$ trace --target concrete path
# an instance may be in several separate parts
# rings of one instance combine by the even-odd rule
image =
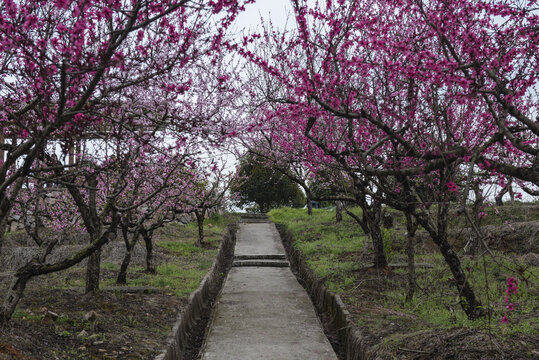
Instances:
[[[206,343],[203,347],[201,358],[205,360],[246,359],[303,359],[316,360],[327,359],[336,360],[337,358],[329,342],[325,336],[310,299],[288,267],[285,258],[285,252],[278,233],[273,223],[268,222],[242,223],[238,231],[235,252],[235,265],[228,274],[222,293],[217,303]]]

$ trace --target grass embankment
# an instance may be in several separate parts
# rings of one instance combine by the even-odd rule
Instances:
[[[157,231],[154,237],[154,254],[157,266],[155,274],[147,274],[143,266],[144,258],[140,255],[133,259],[127,275],[128,286],[118,287],[114,285],[119,268],[120,258],[102,260],[101,293],[90,297],[83,295],[85,267],[80,266],[31,281],[15,313],[9,328],[0,329],[0,344],[8,344],[26,356],[42,359],[150,359],[162,350],[178,314],[187,303],[189,294],[195,290],[213,263],[221,236],[228,224],[237,221],[237,216],[225,215],[206,219],[204,247],[200,248],[193,246],[199,233],[195,223],[184,225],[172,223]],[[43,316],[49,310],[59,315],[55,321]],[[83,319],[92,310],[97,314],[95,319]],[[5,289],[5,283],[0,289]]]
[[[416,268],[418,289],[413,301],[405,302],[407,272],[406,268],[397,268],[388,276],[367,271],[372,261],[361,257],[364,240],[361,228],[347,215],[341,223],[335,223],[335,211],[315,210],[311,218],[304,209],[274,209],[268,214],[274,222],[286,225],[293,235],[293,246],[301,251],[313,273],[332,291],[340,295],[351,313],[355,322],[366,336],[367,343],[376,348],[382,358],[455,358],[470,359],[493,358],[533,358],[539,354],[539,345],[536,340],[539,326],[537,319],[539,314],[538,287],[539,268],[535,264],[523,263],[520,256],[497,253],[497,258],[462,256],[462,265],[482,304],[491,311],[491,316],[477,321],[468,321],[458,302],[458,294],[450,271],[439,253],[425,252],[416,254],[416,262],[432,264],[432,268]],[[406,263],[404,226],[397,216],[395,229],[383,229],[386,252],[390,263]],[[512,276],[518,279],[518,293],[511,296],[510,302],[514,304],[514,310],[508,313],[504,299],[508,277]],[[502,318],[507,312],[508,323],[501,323]]]

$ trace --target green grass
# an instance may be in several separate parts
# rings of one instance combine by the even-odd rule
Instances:
[[[174,256],[173,260],[159,265],[156,270],[156,274],[146,274],[144,267],[131,265],[128,270],[127,278],[129,286],[140,286],[155,287],[182,297],[187,298],[191,292],[197,289],[201,281],[213,263],[222,234],[226,229],[227,225],[236,221],[239,216],[231,214],[217,215],[205,220],[204,231],[205,238],[203,247],[194,246],[198,236],[198,228],[196,223],[191,223],[184,225],[173,223],[168,224],[157,231],[154,237],[156,247],[165,249],[169,254]],[[116,272],[120,269],[118,265],[109,263],[103,263],[102,268]],[[115,276],[103,281],[104,286],[115,285]]]
[[[108,262],[106,262],[101,264],[101,268],[104,269],[113,271],[117,271],[121,268],[120,267],[119,265]]]
[[[364,240],[361,228],[346,214],[341,223],[335,223],[335,211],[314,209],[313,216],[308,216],[305,209],[282,208],[273,210],[268,214],[274,222],[286,225],[293,235],[293,246],[303,254],[309,267],[317,277],[323,280],[329,289],[338,293],[352,307],[357,306],[358,310],[354,312],[357,322],[384,329],[393,319],[389,316],[378,316],[363,310],[363,306],[382,307],[386,313],[405,314],[415,321],[407,320],[407,327],[420,329],[424,327],[443,328],[470,327],[480,329],[490,327],[491,331],[508,336],[516,334],[534,335],[538,333],[539,323],[535,320],[539,311],[539,288],[537,284],[539,268],[520,264],[512,258],[498,253],[496,259],[489,257],[462,257],[462,266],[474,291],[484,307],[491,312],[491,316],[475,321],[469,321],[458,303],[458,294],[452,275],[440,253],[416,254],[416,262],[433,264],[433,268],[416,268],[418,288],[412,302],[405,303],[407,269],[398,269],[390,276],[374,276],[358,270],[370,265],[369,260],[360,258]],[[392,229],[382,229],[386,253],[390,262],[406,262],[406,257],[403,247],[405,239],[404,230]],[[504,299],[508,276],[514,276],[519,279],[519,293],[511,297],[511,302],[515,304],[515,310],[508,314],[509,322],[503,325],[500,320],[506,311]],[[521,209],[514,212],[513,217],[520,219],[527,209]],[[356,214],[360,214],[360,210],[355,209]]]
[[[190,293],[197,289],[201,281],[213,262],[222,233],[226,230],[227,225],[236,221],[239,216],[228,214],[226,215],[217,215],[205,220],[204,239],[205,246],[201,248],[194,245],[198,235],[198,227],[196,223],[190,223],[186,225],[170,224],[159,231],[156,246],[166,249],[171,254],[176,256],[176,261],[158,265],[156,274],[145,274],[141,268],[132,280],[128,280],[130,284],[137,286],[150,286],[164,289],[181,297],[188,297]]]
[[[195,253],[203,252],[205,250],[194,245],[195,244],[170,241],[163,241],[158,243],[158,246],[163,247],[169,250],[173,253],[182,256],[189,256]]]
[[[204,276],[211,266],[217,253],[217,249],[222,235],[226,230],[227,225],[233,223],[238,219],[240,215],[226,214],[215,216],[205,220],[204,234],[205,232],[204,246],[201,248],[194,245],[198,236],[198,228],[195,222],[184,225],[173,223],[166,224],[163,228],[157,230],[154,236],[154,252],[164,248],[168,254],[173,256],[168,261],[157,266],[156,274],[149,274],[145,272],[145,267],[131,263],[128,269],[127,286],[155,287],[174,294],[178,296],[187,298],[192,291],[196,290]],[[85,286],[84,277],[85,267],[77,266],[65,271],[48,275],[46,279],[51,288],[69,288],[76,287],[81,288]],[[121,265],[104,260],[101,264],[102,274],[100,288],[114,286]],[[31,318],[27,313],[17,310],[20,317]]]
[[[181,297],[186,297],[198,287],[207,270],[206,268],[202,269],[197,269],[189,268],[170,263],[166,263],[157,267],[157,274],[144,274],[140,277],[135,278],[129,281],[130,285],[137,286],[149,286],[164,289]]]
[[[294,246],[306,255],[308,264],[316,276],[325,280],[330,290],[337,291],[353,283],[353,278],[348,275],[351,271],[359,269],[364,264],[351,260],[347,260],[349,254],[360,252],[363,248],[364,236],[360,226],[350,217],[346,215],[341,223],[335,223],[335,210],[313,209],[313,216],[308,216],[306,209],[281,208],[272,210],[268,214],[273,222],[285,225],[294,235]],[[360,216],[360,211],[356,209],[355,213]]]
[[[14,312],[12,316],[13,319],[25,319],[28,321],[41,321],[42,317],[42,315],[26,311],[19,308],[17,308]]]

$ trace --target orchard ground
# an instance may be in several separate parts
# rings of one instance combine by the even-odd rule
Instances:
[[[102,263],[102,291],[91,297],[83,295],[85,266],[73,267],[66,271],[36,278],[31,281],[8,327],[0,330],[0,359],[151,359],[165,348],[166,341],[179,314],[187,304],[189,294],[196,289],[213,262],[221,236],[227,224],[237,220],[232,214],[207,219],[205,223],[205,240],[203,248],[194,247],[198,234],[196,223],[185,225],[172,223],[161,229],[154,236],[154,255],[157,267],[157,274],[146,274],[143,266],[130,265],[128,276],[128,286],[114,286],[119,266],[104,259]],[[4,294],[10,279],[9,273],[0,278],[0,295]],[[58,315],[56,321],[44,315],[49,311]],[[96,319],[85,320],[85,315],[91,315],[91,311],[95,311]],[[134,263],[144,263],[144,259],[134,259]]]
[[[457,296],[450,272],[433,244],[420,231],[418,235],[416,262],[432,264],[431,268],[421,267],[417,269],[418,288],[412,302],[405,304],[406,268],[396,268],[388,275],[368,271],[372,259],[362,257],[363,235],[358,225],[347,215],[341,223],[335,223],[335,211],[315,209],[313,217],[308,217],[305,209],[277,209],[269,213],[273,221],[286,225],[295,236],[294,246],[301,250],[315,274],[332,290],[342,297],[355,322],[361,329],[367,343],[384,359],[483,359],[518,359],[537,358],[539,349],[538,335],[539,291],[537,280],[539,273],[538,237],[539,205],[517,205],[488,208],[484,226],[494,226],[498,233],[512,235],[510,242],[491,240],[490,244],[498,256],[495,263],[490,257],[463,255],[464,267],[483,304],[492,310],[491,317],[472,322],[467,319],[457,302]],[[228,223],[235,221],[236,217],[227,215],[206,220],[206,243],[203,249],[193,247],[198,232],[195,224],[184,225],[170,224],[155,235],[156,245],[154,249],[159,271],[155,275],[145,274],[143,266],[131,266],[128,276],[128,288],[113,286],[119,266],[105,259],[102,265],[102,291],[94,297],[83,296],[84,266],[32,280],[9,326],[0,331],[0,356],[11,359],[150,359],[162,350],[178,313],[186,305],[189,294],[196,289],[213,261],[221,234]],[[403,219],[395,212],[395,228],[384,230],[385,247],[391,264],[406,263]],[[462,253],[464,219],[456,214],[452,219],[452,241]],[[510,275],[518,279],[518,294],[511,297],[515,310],[506,312],[504,297]],[[0,294],[4,294],[10,274],[2,274],[0,281]],[[84,316],[93,310],[97,315],[96,320],[85,320]],[[55,321],[43,315],[49,311],[59,315]],[[502,323],[501,319],[507,313],[508,323]]]
[[[395,211],[395,228],[383,230],[385,248],[390,264],[402,264],[392,269],[392,274],[376,273],[371,267],[371,257],[362,257],[364,237],[360,227],[347,215],[340,224],[335,222],[335,211],[315,210],[311,218],[304,209],[276,209],[269,213],[272,220],[285,225],[293,235],[293,246],[300,250],[314,274],[332,291],[340,295],[369,346],[373,347],[381,359],[537,359],[539,355],[539,287],[537,282],[539,275],[539,208],[537,204],[528,206],[515,204],[487,210],[485,225],[496,226],[503,238],[493,239],[490,244],[496,255],[496,262],[490,256],[462,255],[463,267],[482,304],[490,309],[491,316],[475,321],[468,321],[458,302],[458,296],[452,275],[435,245],[423,234],[418,234],[415,261],[432,267],[416,267],[417,287],[413,301],[405,303],[406,288],[407,284],[405,222]],[[450,239],[461,255],[464,244],[461,235],[464,231],[464,216],[454,215],[452,219]],[[510,302],[514,304],[514,311],[507,311],[504,299],[507,288],[507,279],[513,275],[518,281],[518,293],[511,295]],[[523,230],[517,243],[513,240],[507,243],[503,237],[506,228]],[[501,321],[506,313],[508,320],[505,324]],[[511,249],[521,249],[517,253]]]

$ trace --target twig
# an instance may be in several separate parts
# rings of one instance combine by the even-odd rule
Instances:
[[[428,354],[433,354],[432,352],[417,350],[410,349],[399,347],[398,350],[402,350],[403,351],[419,353]]]

